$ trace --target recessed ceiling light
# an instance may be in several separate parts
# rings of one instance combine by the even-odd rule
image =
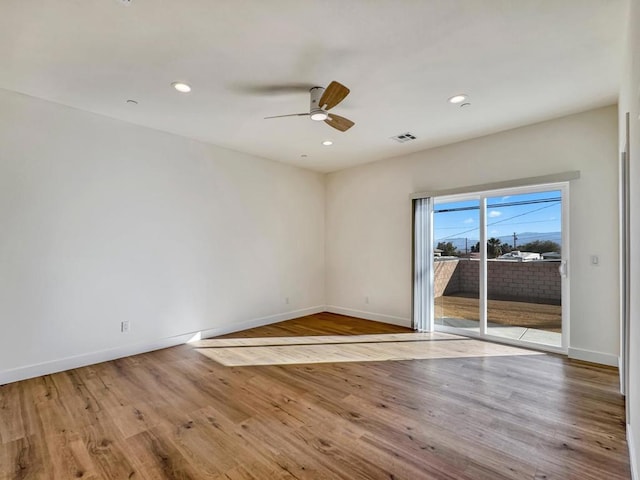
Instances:
[[[326,140],[322,142],[322,145],[326,146],[330,146],[333,145],[333,141],[329,140]]]
[[[181,82],[175,82],[171,84],[175,90],[176,90],[181,93],[187,93],[191,92],[191,88],[188,84]]]
[[[459,94],[449,98],[448,101],[453,104],[456,104],[464,102],[466,99],[467,101],[468,96],[464,94]]]

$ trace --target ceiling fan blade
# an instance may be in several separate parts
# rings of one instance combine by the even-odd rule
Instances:
[[[346,131],[354,125],[354,122],[346,118],[334,114],[328,113],[328,119],[324,120],[325,123],[342,132]]]
[[[320,108],[327,110],[331,109],[341,102],[350,92],[348,88],[336,81],[332,81],[329,85],[324,91],[319,103]]]
[[[309,113],[297,113],[295,114],[290,114],[274,116],[264,117],[264,119],[282,118],[284,117],[303,116],[308,116],[311,114]]]

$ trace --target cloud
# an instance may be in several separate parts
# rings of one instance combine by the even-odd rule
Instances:
[[[501,212],[497,210],[491,210],[488,215],[490,218],[494,218],[498,217],[502,215],[502,212]]]
[[[464,224],[473,224],[475,222],[473,218],[468,218],[463,221]]]
[[[510,196],[503,196],[501,200],[504,201],[512,197]]]

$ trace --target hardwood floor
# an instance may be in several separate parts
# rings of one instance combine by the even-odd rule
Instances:
[[[487,342],[440,332],[424,333],[410,332],[406,333],[362,335],[338,335],[248,338],[208,339],[192,343],[198,352],[225,366],[285,365],[345,362],[364,362],[473,357],[525,355],[539,355],[543,353],[512,346]]]
[[[623,398],[618,394],[617,371],[548,354],[374,362],[327,363],[274,366],[225,367],[202,355],[189,345],[185,345],[2,386],[0,390],[0,479],[386,479],[488,480],[511,479],[613,480],[630,478],[624,427]],[[407,329],[330,314],[321,314],[230,335],[224,338],[403,333]]]

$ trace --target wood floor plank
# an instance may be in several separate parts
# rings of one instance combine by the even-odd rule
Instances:
[[[40,479],[51,478],[49,471],[50,471],[52,463],[47,450],[46,443],[46,437],[42,437],[34,435],[30,435],[2,445],[0,457],[0,473],[3,479],[22,480]]]
[[[21,402],[20,389],[18,383],[5,386],[7,391],[4,395],[0,396],[0,444],[6,444],[24,438],[27,434],[25,430],[26,426],[22,419],[22,407]]]
[[[197,465],[192,465],[189,461],[169,439],[163,433],[152,429],[138,434],[127,439],[125,443],[138,472],[142,473],[142,478],[149,480],[164,480],[168,479],[183,480],[216,480],[221,477],[216,474],[210,474],[204,470],[198,469]]]
[[[6,385],[0,387],[0,480],[32,479],[249,480],[279,479],[286,480],[321,479],[529,480],[621,480],[630,478],[628,451],[625,437],[624,400],[619,393],[617,370],[546,354],[491,355],[493,345],[436,335],[429,336],[444,355],[397,361],[379,361],[374,358],[382,349],[395,348],[387,357],[406,358],[416,346],[409,329],[334,314],[324,313],[227,335],[195,345],[184,345]],[[246,348],[245,352],[234,353],[250,360],[250,348],[273,348],[269,355],[288,357],[291,363],[226,367],[199,353],[198,348]],[[326,347],[335,351],[330,363],[306,363]],[[311,347],[302,357],[292,359],[287,344]],[[353,355],[367,357],[369,361],[354,361]]]
[[[51,435],[45,438],[50,460],[49,467],[51,470],[51,478],[69,479],[73,478],[92,479],[99,479],[101,476],[95,466],[83,437],[78,432],[67,432]]]

